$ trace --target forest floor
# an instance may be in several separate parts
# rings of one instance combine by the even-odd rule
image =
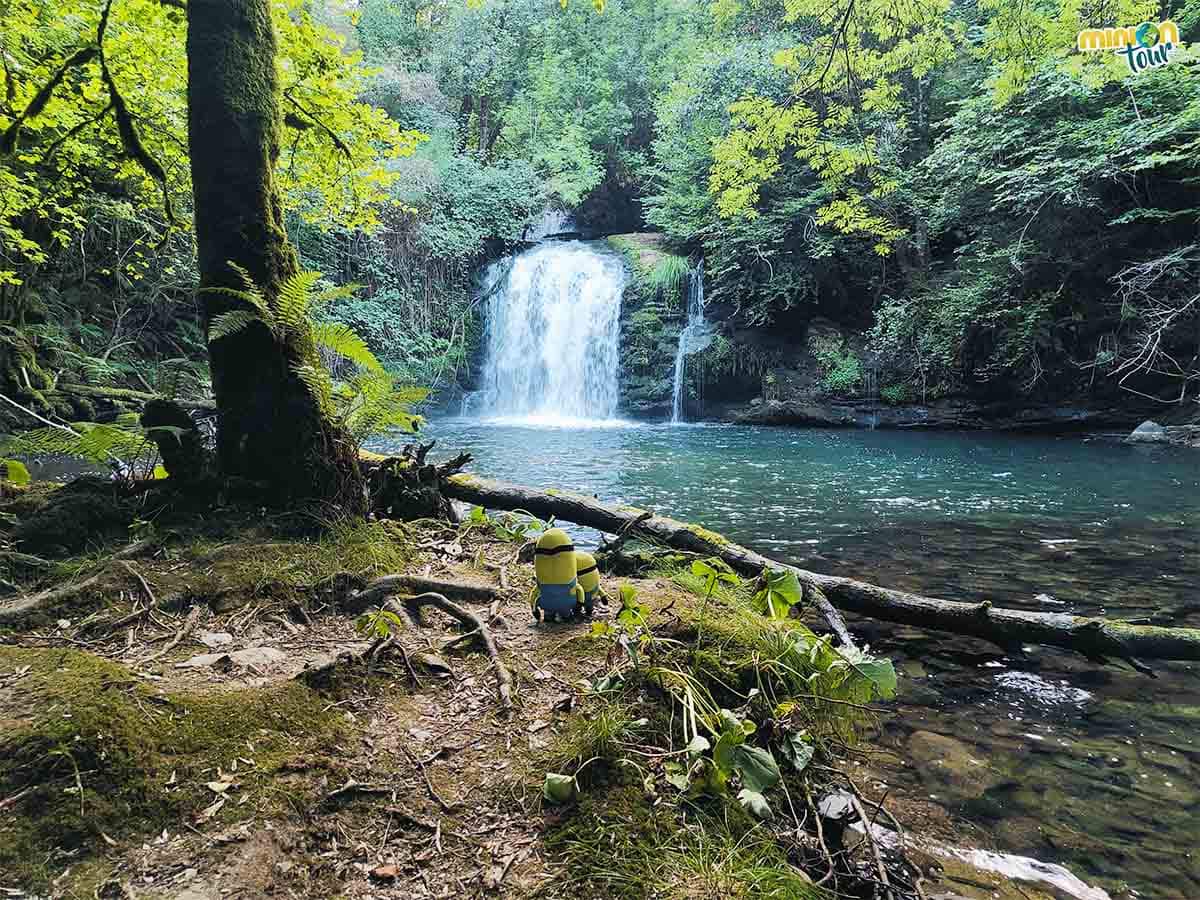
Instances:
[[[633,897],[822,896],[757,889],[736,867],[758,830],[749,819],[736,840],[681,852],[678,837],[659,833],[670,802],[642,785],[564,808],[543,802],[543,775],[575,766],[604,739],[611,710],[595,700],[594,679],[613,669],[612,644],[593,636],[588,622],[534,624],[527,605],[533,566],[517,561],[520,547],[480,527],[374,522],[333,528],[316,537],[297,535],[264,515],[216,511],[181,524],[160,519],[129,546],[128,538],[25,574],[23,589],[86,583],[87,588],[7,623],[0,599],[0,896],[195,900],[272,897],[629,896]],[[420,628],[397,630],[411,667],[396,653],[379,658],[369,673],[361,655],[369,647],[346,604],[348,572],[364,579],[391,572],[491,584],[498,598],[474,606],[488,621],[515,682],[515,709],[504,713],[489,658],[470,642],[447,647],[462,632],[449,616],[425,609]],[[1048,898],[1033,886],[1002,883],[998,876],[930,858],[923,861],[926,897]],[[624,578],[661,625],[699,604],[695,594],[671,577]],[[902,819],[907,813],[877,781],[863,788]],[[14,519],[36,507],[30,494],[7,505]],[[635,867],[629,849],[645,839]],[[10,562],[10,576],[19,581],[20,560]]]

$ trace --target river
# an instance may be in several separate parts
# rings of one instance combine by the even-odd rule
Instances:
[[[579,490],[702,523],[771,556],[812,568],[936,596],[1042,610],[1137,617],[1200,602],[1200,453],[1095,440],[964,433],[804,430],[576,422],[559,427],[531,427],[512,420],[440,419],[427,428],[444,449],[467,448],[475,455],[474,473],[540,486]],[[1117,897],[1200,898],[1200,746],[1200,676],[1192,664],[1157,664],[1158,679],[1035,646],[1014,657],[981,642],[899,626],[857,620],[851,626],[877,650],[897,660],[902,688],[867,743],[881,749],[863,767],[863,778],[886,782],[926,828],[960,836],[960,843],[1066,866],[1081,879]],[[1200,609],[1176,622],[1200,626]],[[404,439],[376,442],[373,449],[395,449]]]

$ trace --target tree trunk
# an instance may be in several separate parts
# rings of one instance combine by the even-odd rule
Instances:
[[[458,474],[445,478],[443,490],[451,498],[491,508],[527,511],[540,517],[553,517],[615,534],[626,526],[668,546],[720,558],[743,575],[757,575],[765,568],[794,570],[802,583],[817,588],[835,607],[871,618],[977,637],[1007,649],[1027,642],[1063,647],[1095,660],[1114,657],[1129,661],[1142,671],[1149,671],[1138,659],[1200,660],[1200,629],[1140,625],[1102,618],[998,608],[988,602],[972,603],[934,599],[837,576],[823,575],[773,561],[703,528],[627,506],[609,506],[587,496],[563,491],[546,491]]]
[[[274,179],[281,125],[270,0],[194,0],[187,5],[189,143],[195,204],[195,225],[201,288],[244,287],[231,262],[244,268],[271,303],[281,284],[298,270],[298,260],[284,230],[281,201]],[[329,500],[358,512],[365,508],[362,477],[349,442],[323,418],[314,398],[292,370],[297,360],[295,349],[280,345],[265,326],[258,324],[210,344],[211,373],[218,414],[218,458],[223,473],[268,482],[279,498]],[[240,305],[236,299],[207,291],[200,295],[206,329],[216,315]]]

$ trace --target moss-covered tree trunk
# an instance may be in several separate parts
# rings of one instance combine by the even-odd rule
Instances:
[[[276,43],[270,16],[270,0],[189,0],[187,38],[189,135],[200,287],[243,287],[230,261],[242,266],[272,301],[280,284],[297,271],[298,260],[284,230],[280,197],[274,181],[281,125],[275,57]],[[218,455],[222,472],[271,483],[281,499],[316,498],[358,511],[364,508],[362,479],[351,444],[323,419],[313,397],[294,373],[295,351],[276,342],[266,326],[257,325],[210,344],[211,371],[218,412]],[[205,323],[239,302],[220,293],[200,293]]]

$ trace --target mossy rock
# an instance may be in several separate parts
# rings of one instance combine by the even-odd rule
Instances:
[[[153,833],[212,803],[215,796],[205,785],[236,759],[244,760],[237,773],[237,797],[249,794],[252,802],[226,805],[229,816],[259,814],[282,802],[297,789],[290,784],[285,792],[270,789],[289,761],[322,750],[339,736],[342,726],[323,697],[296,681],[270,687],[207,694],[158,694],[118,664],[80,651],[0,647],[0,672],[21,674],[0,681],[0,797],[21,797],[0,814],[0,871],[29,891],[43,891],[68,863],[84,860],[105,846],[103,835],[115,840]]]
[[[24,552],[45,556],[67,556],[125,537],[136,513],[136,508],[132,500],[125,496],[117,485],[95,479],[79,479],[53,493],[26,518],[21,520],[11,534]]]

